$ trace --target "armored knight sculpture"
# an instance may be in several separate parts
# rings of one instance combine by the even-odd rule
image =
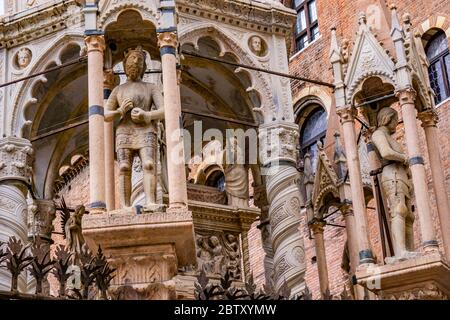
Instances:
[[[417,254],[413,252],[414,246],[413,226],[414,220],[414,215],[411,208],[411,185],[409,177],[408,162],[408,157],[404,152],[401,145],[395,140],[394,136],[398,122],[398,115],[397,111],[390,107],[385,107],[378,112],[377,119],[377,129],[372,135],[372,140],[381,159],[382,167],[381,180],[381,184],[388,203],[390,214],[390,224],[395,257],[386,259],[386,262],[406,259]]]
[[[157,144],[158,122],[164,118],[163,98],[160,88],[153,84],[141,81],[146,69],[146,54],[141,47],[127,51],[123,64],[127,79],[126,83],[120,85],[113,90],[106,104],[105,121],[113,121],[116,116],[121,118],[116,130],[116,151],[120,169],[119,178],[120,201],[122,207],[130,207],[131,187],[131,176],[133,159],[136,154],[140,157],[143,170],[143,182],[147,208],[156,205],[157,173]]]

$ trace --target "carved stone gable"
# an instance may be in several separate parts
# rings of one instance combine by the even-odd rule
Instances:
[[[339,197],[339,192],[337,186],[338,182],[338,178],[336,173],[331,163],[323,149],[319,147],[319,158],[317,164],[316,175],[315,173],[314,187],[312,197],[312,202],[314,207],[314,211],[317,212],[324,203],[324,198],[327,194],[331,192],[335,197]]]
[[[377,75],[389,80],[395,85],[394,67],[395,67],[394,63],[377,40],[374,35],[366,24],[365,17],[360,17],[360,27],[356,37],[355,44],[353,49],[351,58],[348,64],[344,82],[348,89],[347,99],[347,103],[350,103],[355,92],[358,87],[366,78]]]

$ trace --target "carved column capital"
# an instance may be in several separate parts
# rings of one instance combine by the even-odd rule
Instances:
[[[437,124],[439,120],[439,118],[435,110],[431,109],[428,109],[424,111],[419,113],[418,116],[418,117],[421,121],[421,125],[423,128],[432,127],[436,127]]]
[[[157,35],[158,39],[158,46],[161,48],[166,47],[170,47],[177,48],[178,44],[178,38],[176,33],[174,32],[162,32]]]
[[[339,208],[341,212],[344,217],[348,216],[352,216],[354,215],[353,210],[352,204],[351,203],[345,203]],[[348,202],[348,200],[346,201]]]
[[[356,115],[356,109],[349,105],[345,106],[337,109],[337,111],[336,111],[340,118],[341,123],[343,124],[347,122],[353,122]]]
[[[309,227],[312,231],[314,235],[319,234],[323,234],[324,230],[324,228],[326,225],[326,221],[320,219],[315,218],[309,222],[308,225]]]
[[[102,35],[92,35],[85,37],[85,42],[87,46],[87,53],[91,52],[98,51],[102,53],[104,52],[106,48],[104,36]]]
[[[28,238],[32,239],[35,237],[39,237],[50,244],[53,243],[51,237],[54,230],[53,221],[56,216],[56,210],[55,203],[51,200],[35,200],[28,205],[28,219],[27,223],[28,227]]]
[[[262,162],[264,166],[269,166],[278,161],[278,163],[290,163],[295,167],[297,163],[298,152],[297,151],[297,146],[299,143],[299,136],[298,125],[286,122],[282,123],[275,123],[277,124],[264,125],[259,128],[259,139]]]
[[[409,87],[409,88],[402,89],[396,92],[396,96],[399,100],[400,104],[400,106],[403,106],[405,104],[414,104],[417,94],[415,90],[414,89]]]
[[[32,165],[34,158],[34,153],[30,141],[26,139],[14,137],[8,137],[0,139],[0,181],[7,180],[16,180],[23,181],[28,183],[32,173]]]
[[[112,90],[118,85],[117,80],[117,78],[112,69],[106,69],[108,70],[104,70],[103,77],[103,85],[104,89]]]

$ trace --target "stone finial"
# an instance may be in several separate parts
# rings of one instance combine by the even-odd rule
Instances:
[[[336,32],[336,28],[334,27],[332,28],[331,29],[331,40],[330,59],[331,63],[335,63],[342,62],[341,48],[340,47],[338,43]]]
[[[360,12],[358,15],[358,24],[361,25],[366,25],[367,21],[367,18],[365,13],[364,12]]]
[[[390,5],[392,20],[391,18],[392,23],[391,32],[391,36],[393,39],[394,42],[400,38],[403,38],[403,29],[398,18],[397,11],[397,9],[395,5]]]

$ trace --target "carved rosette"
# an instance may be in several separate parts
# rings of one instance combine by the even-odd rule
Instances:
[[[158,34],[158,46],[161,48],[166,47],[170,47],[177,48],[178,44],[178,38],[176,33],[174,32],[163,32]]]
[[[34,154],[31,143],[26,139],[14,137],[9,137],[0,139],[0,181],[7,180],[19,180],[28,183],[32,172],[33,154]]]
[[[93,35],[85,37],[85,41],[87,46],[87,51],[88,53],[97,51],[102,53],[106,50],[105,40],[103,35]]]
[[[36,200],[28,206],[28,217],[27,221],[28,231],[28,238],[32,239],[36,237],[39,237],[45,241],[52,243],[51,235],[54,230],[53,221],[56,216],[56,212],[55,203],[50,200]]]
[[[275,291],[279,291],[285,284],[290,288],[293,296],[300,294],[305,288],[304,276],[305,272],[304,247],[302,236],[298,229],[300,222],[301,198],[300,190],[298,185],[299,173],[295,167],[297,155],[298,132],[295,124],[279,124],[275,127],[263,127],[260,133],[260,146],[268,145],[267,153],[263,157],[265,166],[270,166],[267,172],[267,195],[270,205],[269,212],[272,246],[274,253],[273,263],[274,267],[273,278]]]

